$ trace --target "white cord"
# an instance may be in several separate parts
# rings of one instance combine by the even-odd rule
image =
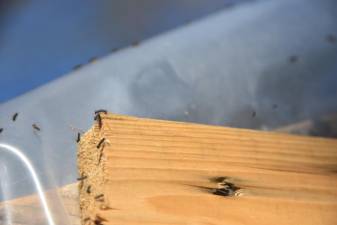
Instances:
[[[34,169],[31,162],[30,161],[19,149],[13,146],[6,144],[4,144],[0,143],[0,148],[2,148],[12,153],[18,157],[25,165],[28,169],[36,187],[40,201],[41,201],[43,209],[49,225],[55,225],[55,223],[53,219],[49,208],[47,202],[46,198],[43,192],[42,186]]]

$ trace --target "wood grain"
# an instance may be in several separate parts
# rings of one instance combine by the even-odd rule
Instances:
[[[189,143],[193,142],[193,138],[186,142],[188,147],[183,146],[180,151],[169,151],[178,148],[180,143],[170,143],[170,147],[162,141],[155,143],[155,147],[148,148],[140,143],[132,144],[135,140],[130,137],[130,147],[120,145],[113,158],[121,163],[120,158],[137,158],[137,157],[174,160],[178,158],[182,164],[186,159],[197,162],[204,159],[208,161],[216,161],[215,166],[222,163],[226,158],[226,165],[235,163],[235,158],[240,157],[240,162],[244,159],[252,158],[268,160],[276,159],[280,162],[286,160],[294,168],[294,161],[304,161],[317,157],[320,169],[313,172],[287,171],[283,168],[249,170],[250,166],[240,166],[228,166],[223,170],[208,168],[199,172],[198,166],[192,169],[188,168],[156,169],[131,167],[127,168],[114,168],[119,175],[114,182],[128,183],[126,179],[121,178],[122,172],[129,180],[129,185],[136,184],[128,190],[121,191],[121,193],[126,192],[131,196],[144,188],[150,188],[152,195],[148,198],[144,196],[148,203],[158,214],[173,214],[168,220],[162,221],[166,218],[160,215],[160,220],[146,219],[145,224],[151,224],[161,221],[157,224],[167,224],[176,217],[189,217],[182,223],[178,220],[177,224],[215,224],[212,217],[225,216],[225,219],[221,219],[222,224],[262,224],[267,223],[264,218],[270,218],[274,224],[336,224],[334,217],[336,213],[336,193],[331,191],[336,182],[334,174],[335,168],[336,148],[334,144],[331,150],[332,154],[321,151],[319,147],[315,151],[309,150],[312,148],[295,146],[296,151],[292,151],[293,147],[291,143],[286,143],[290,148],[286,151],[273,147],[276,153],[266,151],[264,147],[256,147],[257,143],[252,147],[245,145],[235,147],[240,149],[236,151],[232,144],[221,149],[221,144],[216,143],[216,147],[207,143],[215,139],[204,137],[199,141],[199,151]],[[0,203],[0,224],[24,225],[29,224],[47,224],[37,195],[32,195]],[[78,185],[86,185],[85,180],[45,193],[57,224],[80,224],[79,213]],[[241,188],[227,197],[212,194],[216,188],[226,185],[226,182],[235,184]],[[176,130],[185,138],[191,136],[190,129],[198,129],[191,132],[194,136],[202,134],[205,126],[189,125],[185,128]],[[175,126],[158,125],[159,130],[163,128],[161,136],[171,136]],[[231,129],[223,129],[230,132],[225,134],[218,132],[218,136],[224,135],[224,139],[231,139],[230,133],[236,137],[241,135],[249,138],[250,134],[242,135]],[[138,224],[136,220],[141,217],[141,214],[128,218],[125,211],[118,217],[121,222],[124,215],[130,223]],[[97,130],[93,129],[86,136],[83,145],[90,140],[90,133],[97,135],[102,132],[111,132],[107,130]],[[286,141],[284,136],[272,137],[275,144]],[[128,120],[132,122],[134,118],[113,116],[115,120]],[[327,139],[308,138],[319,145],[321,141],[325,142]],[[142,130],[146,129],[147,125],[140,124],[141,129],[132,128],[143,135]],[[290,136],[305,146],[308,139],[297,140],[297,136]],[[291,130],[282,130],[291,133],[295,127],[296,131],[304,129],[300,126],[293,126]],[[61,200],[61,209],[54,205],[56,200]],[[141,179],[153,185],[148,187],[137,179]],[[173,191],[174,185],[179,185],[177,192]],[[104,210],[117,210],[117,208],[107,207]],[[183,185],[187,192],[180,193]],[[159,194],[155,194],[156,188],[160,188]],[[117,126],[116,134],[121,132]],[[152,135],[159,135],[154,130]],[[248,176],[252,179],[241,179]],[[123,189],[122,185],[115,190]],[[93,137],[93,145],[97,144]],[[225,173],[228,177],[220,177]],[[201,219],[194,216],[200,214]],[[252,144],[255,138],[250,138]],[[127,206],[126,210],[133,209]],[[145,215],[143,210],[138,211]],[[112,141],[108,139],[106,144]],[[248,150],[248,154],[242,154]],[[154,166],[151,162],[148,166]],[[109,221],[102,224],[110,224]],[[135,144],[137,148],[133,149]]]
[[[135,118],[101,113],[102,127],[97,124],[85,134],[79,145],[78,157],[79,173],[87,178],[80,182],[80,196],[81,218],[83,224],[166,225],[180,225],[253,224],[265,225],[276,224],[311,224],[315,225],[326,224],[337,224],[337,141],[332,139],[303,137],[284,134],[248,130]],[[105,138],[101,145],[97,146],[101,139]]]

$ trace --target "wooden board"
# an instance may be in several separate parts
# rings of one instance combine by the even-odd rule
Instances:
[[[44,224],[45,220],[43,210],[41,209],[39,200],[36,195],[32,195],[0,203],[0,224],[8,224],[8,221],[6,219],[6,210],[10,210],[11,220],[12,224],[16,225],[35,224]],[[66,224],[71,224],[76,225],[80,224],[79,214],[78,191],[78,184],[72,184],[62,187],[61,187],[56,190],[50,190],[46,192],[46,196],[50,203],[54,203],[55,199],[61,198],[62,204],[64,208],[60,211],[65,210],[67,215],[61,218]],[[300,123],[278,129],[277,131],[288,132],[303,133],[307,134],[311,132],[317,126],[313,126],[313,123],[304,122]],[[50,204],[53,212],[58,211],[53,208],[53,204]],[[55,194],[59,195],[55,198]],[[56,220],[60,218],[53,218]]]
[[[27,196],[3,202],[0,202],[0,225],[43,225],[48,224],[43,210],[42,205],[37,195],[35,194],[33,195]],[[48,201],[49,205],[55,224],[59,224],[80,225],[80,212],[79,207],[78,186],[77,182],[57,189],[49,190],[45,192],[45,196]],[[56,204],[59,199],[61,199],[62,203],[56,206]],[[58,208],[61,204],[62,208]],[[65,211],[65,215],[63,215]]]
[[[191,224],[195,225],[254,224],[264,225],[277,224],[327,224],[337,224],[337,141],[331,139],[302,137],[283,134],[228,128],[125,117],[109,114],[101,114],[102,128],[97,123],[81,140],[78,154],[79,172],[85,179],[80,184],[80,202],[83,224],[163,225]],[[97,146],[104,137],[104,142]]]

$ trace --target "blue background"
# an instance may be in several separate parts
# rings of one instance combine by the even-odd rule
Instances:
[[[112,49],[125,47],[136,41],[141,41],[167,30],[183,25],[195,19],[225,8],[233,7],[237,3],[249,0],[214,0],[210,1],[206,0],[172,0],[168,1],[148,0],[102,0],[98,1],[68,0],[5,0],[0,2],[0,102],[3,102],[28,91],[71,71],[74,66],[87,63],[90,58],[103,56],[110,53]]]

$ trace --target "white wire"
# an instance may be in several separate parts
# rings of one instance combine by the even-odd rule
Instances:
[[[34,169],[32,164],[28,158],[17,148],[13,146],[6,144],[0,143],[0,148],[4,149],[12,153],[18,157],[25,165],[28,169],[36,187],[40,201],[41,201],[43,209],[49,225],[55,225],[55,223],[53,219],[49,208],[47,202],[45,195],[44,195],[42,186]]]

